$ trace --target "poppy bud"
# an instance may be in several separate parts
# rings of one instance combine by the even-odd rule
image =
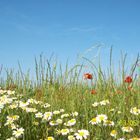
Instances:
[[[89,73],[85,73],[84,75],[84,79],[93,79],[93,78],[92,74]]]
[[[92,89],[94,90],[91,90],[91,94],[96,94],[97,93],[96,90]]]
[[[126,83],[131,83],[132,81],[132,77],[131,76],[127,76],[124,81]]]

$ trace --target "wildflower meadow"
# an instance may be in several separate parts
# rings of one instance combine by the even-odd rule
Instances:
[[[110,65],[105,72],[100,63],[96,65],[90,60],[86,58],[83,58],[84,63],[74,65],[71,68],[67,62],[66,67],[62,69],[62,65],[50,59],[44,59],[41,55],[39,59],[35,59],[35,69],[36,75],[33,79],[29,72],[24,73],[19,63],[19,71],[16,72],[12,69],[6,69],[1,68],[0,75],[1,79],[0,80],[0,140],[87,140],[140,140],[140,75],[139,55],[132,61],[132,65],[128,68],[126,62],[127,56],[123,54],[121,60],[118,66],[118,72],[114,72],[112,57],[110,57]],[[3,72],[7,73],[5,74],[5,78],[3,78]],[[85,69],[85,65],[90,67]]]

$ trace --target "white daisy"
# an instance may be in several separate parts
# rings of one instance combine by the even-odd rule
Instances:
[[[85,130],[81,129],[83,130],[78,130],[78,133],[73,134],[76,136],[76,139],[81,140],[84,138],[85,139],[87,139],[88,135],[89,137],[89,132],[86,130]]]
[[[100,123],[99,122],[97,118],[95,117],[96,118],[92,118],[92,120],[88,123],[91,123],[93,125]]]
[[[69,135],[71,136],[68,136],[68,140],[75,140],[75,137],[73,135]]]
[[[43,116],[44,115],[40,112],[39,112],[35,114],[36,118],[42,118]]]
[[[52,116],[52,112],[45,112],[43,116],[43,120],[47,120],[47,121],[51,119]]]
[[[13,131],[13,135],[17,138],[22,137],[20,136],[24,134],[24,129],[23,128],[19,128]]]
[[[112,137],[116,138],[117,134],[117,131],[116,130],[112,130],[110,134]]]
[[[61,132],[62,135],[66,135],[70,132],[69,129],[62,129]]]
[[[131,113],[135,115],[139,115],[140,111],[139,109],[136,108],[138,107],[135,107],[130,109],[130,113]]]
[[[107,116],[104,114],[100,114],[102,115],[97,115],[96,119],[97,119],[98,122],[101,122],[107,120]]]
[[[126,127],[122,127],[122,131],[125,132],[132,132],[133,130],[133,128],[128,126]]]
[[[91,105],[94,107],[96,107],[100,104],[98,102],[93,102],[95,103]]]

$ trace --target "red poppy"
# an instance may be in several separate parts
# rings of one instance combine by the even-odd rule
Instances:
[[[132,81],[132,77],[131,76],[127,76],[124,81],[126,83],[131,83]]]
[[[84,75],[84,79],[93,79],[93,78],[92,74],[89,73],[85,73]]]
[[[96,90],[92,89],[94,90],[91,90],[91,94],[96,94],[97,93]]]

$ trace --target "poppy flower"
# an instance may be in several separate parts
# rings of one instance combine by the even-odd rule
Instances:
[[[96,90],[92,89],[94,90],[91,90],[91,94],[96,94],[97,93]]]
[[[124,81],[126,83],[131,83],[132,81],[132,77],[131,76],[127,76]]]
[[[85,73],[84,75],[84,79],[93,79],[93,78],[92,74],[89,73]]]

